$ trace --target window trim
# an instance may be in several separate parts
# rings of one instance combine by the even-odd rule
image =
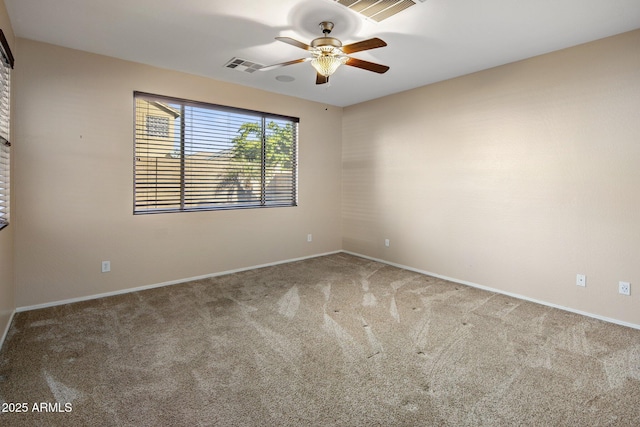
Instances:
[[[298,203],[298,129],[300,119],[296,117],[248,109],[161,95],[138,91],[134,91],[134,114],[133,122],[134,128],[133,161],[134,165],[133,184],[133,211],[134,215],[207,211],[214,211],[290,207],[296,207]],[[184,187],[188,181],[184,180],[185,160],[184,156],[180,156],[180,184],[182,189],[178,204],[181,206],[174,208],[144,208],[139,206],[136,199],[138,187],[137,174],[137,164],[138,132],[137,102],[139,98],[152,102],[167,104],[179,104],[182,109],[180,127],[180,140],[184,141],[185,124],[184,120],[185,116],[184,111],[185,107],[203,108],[226,113],[255,116],[261,120],[262,139],[261,148],[262,152],[260,194],[260,203],[241,202],[217,205],[195,206],[185,206]],[[266,131],[265,124],[270,119],[287,121],[294,124],[291,158],[292,168],[291,199],[284,203],[266,203],[265,197],[266,179]]]

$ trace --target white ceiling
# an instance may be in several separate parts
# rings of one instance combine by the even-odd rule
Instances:
[[[624,32],[640,28],[640,0],[426,0],[380,23],[374,22],[330,0],[4,0],[16,36],[185,72],[339,106],[346,106],[424,85]],[[352,67],[342,67],[332,76],[330,85],[315,85],[315,72],[308,62],[250,74],[223,67],[233,56],[267,65],[305,57],[307,52],[273,39],[278,36],[288,36],[307,43],[321,34],[318,24],[325,19],[336,23],[332,34],[345,44],[373,37],[383,38],[389,46],[351,55],[358,58],[390,66],[390,71],[381,75]],[[281,82],[275,78],[282,75],[294,77],[294,82]]]

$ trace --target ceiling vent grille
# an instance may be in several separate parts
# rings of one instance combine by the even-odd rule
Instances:
[[[228,61],[225,65],[226,68],[235,69],[235,70],[249,73],[253,73],[263,67],[263,65],[253,62],[235,57]]]
[[[416,4],[414,1],[410,0],[334,0],[338,3],[362,15],[375,21],[380,22]]]

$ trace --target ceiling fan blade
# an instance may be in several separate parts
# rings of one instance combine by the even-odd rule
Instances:
[[[382,74],[389,70],[389,67],[384,65],[374,63],[354,58],[349,57],[345,64],[347,65],[356,67],[370,71]]]
[[[386,42],[378,38],[369,39],[344,46],[340,49],[346,54],[350,54],[356,52],[378,48],[382,47],[387,46]]]
[[[276,40],[286,43],[305,50],[312,50],[311,46],[308,45],[302,42],[301,42],[289,37],[276,37]]]
[[[317,73],[316,82],[317,85],[322,84],[328,83],[329,79],[329,76],[324,76],[319,73]]]
[[[276,64],[265,66],[259,69],[260,71],[264,71],[268,70],[285,66],[292,65],[297,63],[306,62],[312,59],[313,58],[303,58],[299,59]]]

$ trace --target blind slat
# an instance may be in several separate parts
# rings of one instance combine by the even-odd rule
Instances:
[[[10,87],[11,67],[13,59],[3,34],[0,34],[0,39],[2,42],[2,47],[0,50],[0,56],[2,59],[0,62],[0,229],[9,224],[10,206],[10,101]]]

